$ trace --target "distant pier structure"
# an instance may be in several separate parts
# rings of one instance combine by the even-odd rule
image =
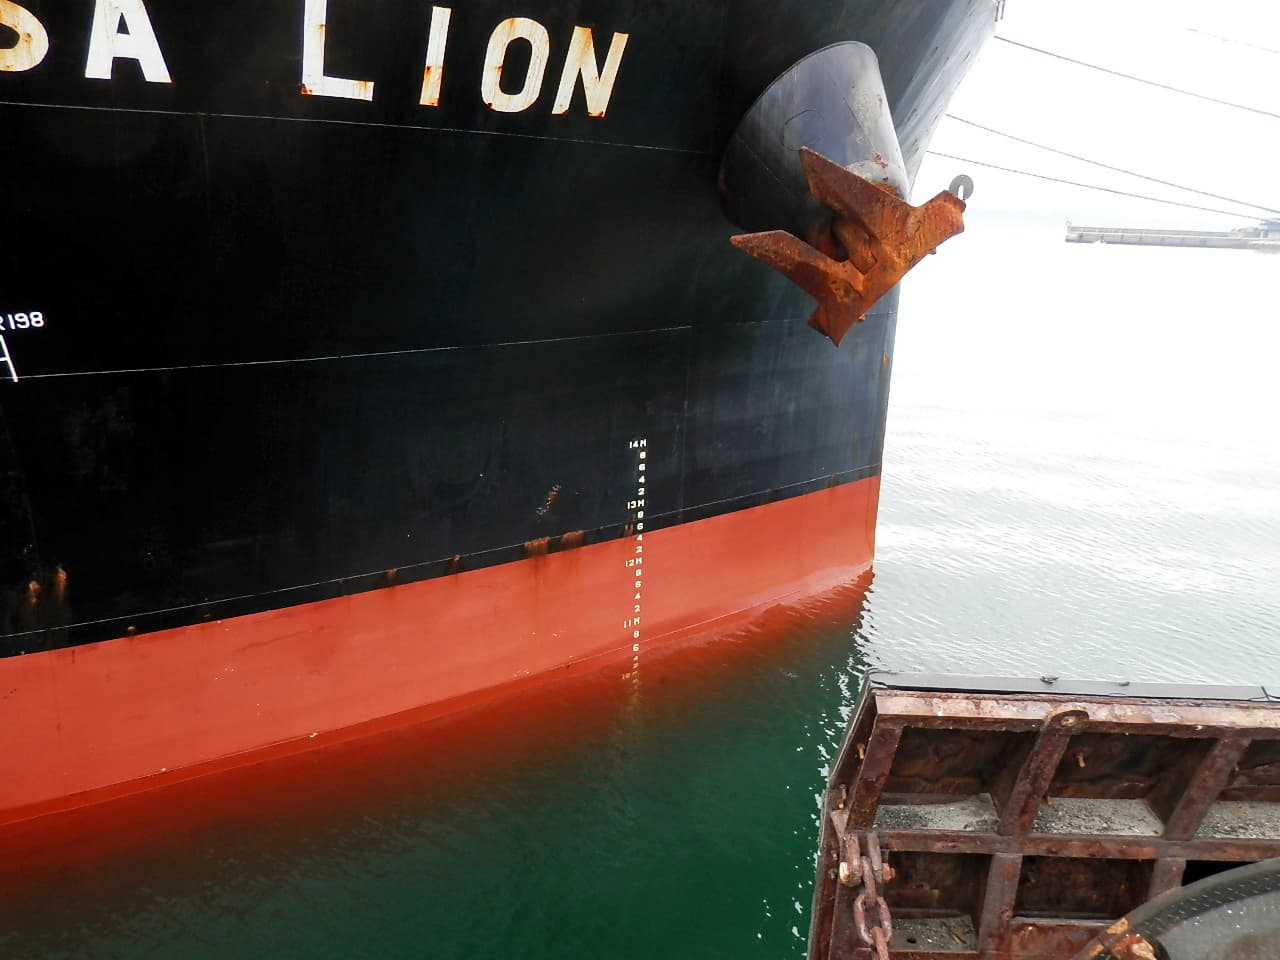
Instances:
[[[1122,227],[1104,227],[1082,226],[1067,222],[1065,240],[1070,243],[1098,243],[1153,246],[1233,248],[1280,251],[1280,219],[1262,221],[1258,225],[1225,231],[1213,231]]]

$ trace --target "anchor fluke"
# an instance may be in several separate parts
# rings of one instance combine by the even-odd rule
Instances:
[[[849,329],[865,318],[867,311],[927,254],[934,252],[939,244],[962,231],[965,202],[946,190],[919,207],[908,204],[888,185],[872,183],[804,146],[798,151],[811,194],[835,214],[828,231],[813,231],[807,242],[783,230],[732,236],[733,245],[777,270],[819,302],[809,324],[838,345]]]

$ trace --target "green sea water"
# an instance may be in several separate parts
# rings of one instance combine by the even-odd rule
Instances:
[[[818,794],[866,668],[1280,684],[1280,389],[1274,371],[1280,345],[1279,260],[1244,251],[1162,250],[1065,246],[1060,224],[979,219],[918,271],[903,292],[875,576],[704,645],[646,661],[636,684],[610,674],[547,688],[480,713],[125,804],[116,819],[78,818],[67,833],[16,838],[0,855],[0,958],[250,957],[801,958],[812,882]]]

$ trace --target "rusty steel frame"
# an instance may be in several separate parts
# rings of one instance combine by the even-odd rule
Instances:
[[[1239,863],[1280,856],[1280,830],[1255,838],[1197,835],[1208,813],[1234,779],[1250,780],[1237,769],[1252,744],[1280,745],[1280,706],[1265,692],[1255,699],[1199,699],[1185,687],[1172,697],[1124,695],[1124,688],[1105,696],[1060,692],[963,691],[961,679],[923,689],[906,689],[909,677],[893,687],[866,684],[826,790],[809,949],[810,960],[869,960],[877,954],[857,935],[853,904],[864,878],[868,838],[884,850],[887,862],[907,856],[930,858],[941,876],[972,885],[978,900],[966,911],[976,931],[976,943],[910,948],[900,942],[888,953],[895,960],[1067,960],[1118,921],[1118,917],[1147,899],[1181,886],[1188,861]],[[1018,898],[1029,865],[1047,864],[1065,889],[1094,882],[1086,869],[1101,859],[1139,879],[1131,893],[1139,899],[1113,916],[1020,915]],[[1156,834],[1036,831],[1037,812],[1074,789],[1140,800],[1160,828]],[[929,804],[975,796],[987,798],[995,818],[964,829],[909,828],[876,821],[884,799],[895,809],[931,810]],[[1005,758],[1012,769],[985,772],[989,793],[973,794],[957,788],[955,771],[940,768],[971,757]],[[1258,766],[1263,783],[1236,787],[1280,808],[1280,764],[1267,752]],[[1135,758],[1134,747],[1146,744],[1160,771],[1106,768],[1107,758]],[[895,918],[922,915],[919,904],[896,905],[892,867],[879,889]],[[940,790],[889,793],[887,787],[931,775],[939,777]],[[1082,786],[1060,781],[1061,794],[1051,794],[1056,775],[1093,777]],[[1005,746],[982,754],[975,745],[1003,738]],[[894,765],[911,753],[904,774]],[[954,900],[942,913],[956,913]]]

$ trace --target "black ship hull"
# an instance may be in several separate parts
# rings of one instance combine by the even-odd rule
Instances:
[[[731,247],[715,184],[723,146],[747,106],[787,66],[834,40],[859,40],[876,49],[908,170],[914,174],[930,131],[994,20],[992,4],[883,2],[748,3],[536,2],[518,10],[487,2],[441,9],[401,2],[226,4],[194,10],[173,3],[101,0],[93,11],[26,2],[48,45],[35,66],[0,73],[1,177],[12,186],[0,272],[0,561],[6,594],[0,602],[0,740],[23,769],[0,793],[0,817],[26,815],[154,776],[470,694],[604,651],[638,655],[646,643],[848,576],[869,564],[898,299],[890,293],[838,350],[806,327],[809,298]],[[537,636],[544,597],[512,587],[556,559],[554,603],[592,604],[639,536],[675,543],[720,569],[706,596],[651,569],[643,591],[627,569],[603,619]],[[177,715],[211,683],[208,671],[243,686],[231,703],[259,708],[231,719]],[[130,703],[111,750],[94,744],[91,732],[119,701]],[[574,66],[584,27],[594,40],[587,77]],[[425,680],[388,697],[386,677],[407,671]],[[372,688],[342,666],[348,654],[365,658]],[[275,647],[254,669],[239,660],[254,644]],[[10,12],[31,61],[40,44]],[[61,683],[88,701],[50,705]],[[155,743],[155,723],[176,721],[182,732]],[[465,622],[503,636],[455,636]],[[279,691],[306,687],[304,711]],[[301,636],[339,623],[325,642]],[[395,609],[416,588],[412,617]],[[462,667],[440,651],[465,648]]]

